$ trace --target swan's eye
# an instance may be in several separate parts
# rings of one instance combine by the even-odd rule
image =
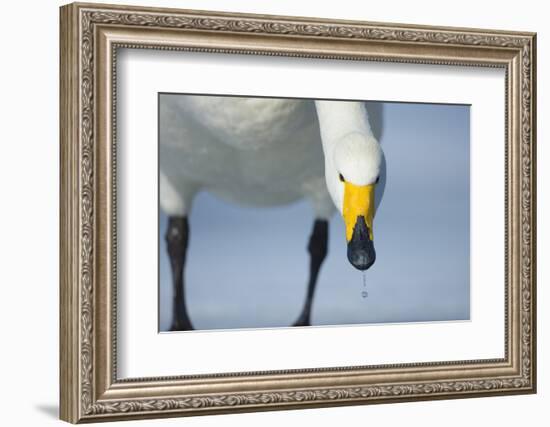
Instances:
[[[375,182],[377,184],[378,184],[380,180],[380,176],[378,176]]]
[[[340,173],[339,175],[339,179],[341,182],[345,182],[345,180],[344,176]]]

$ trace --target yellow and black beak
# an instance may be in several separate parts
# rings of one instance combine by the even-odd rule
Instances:
[[[373,222],[375,211],[375,184],[360,186],[345,181],[343,208],[343,216],[346,228],[347,254],[349,262],[356,268],[363,271],[368,269],[374,264],[376,257],[373,241]]]

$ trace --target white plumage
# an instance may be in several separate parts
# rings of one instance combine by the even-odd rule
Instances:
[[[372,133],[364,103],[353,102],[182,95],[163,95],[160,107],[160,200],[163,210],[169,215],[183,215],[187,213],[197,190],[207,190],[228,201],[251,206],[265,206],[286,204],[302,198],[309,199],[314,208],[316,217],[328,219],[336,209],[342,210],[343,189],[338,177],[341,173],[349,180],[362,185],[372,182],[379,176],[381,163],[381,150]]]

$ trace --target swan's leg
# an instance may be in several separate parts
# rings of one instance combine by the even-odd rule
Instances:
[[[187,216],[170,216],[167,231],[165,237],[167,245],[167,251],[169,256],[172,274],[174,294],[173,307],[173,318],[171,327],[171,331],[192,330],[193,327],[187,313],[185,300],[184,283],[184,279],[183,274],[185,265],[187,248],[188,244],[189,228]]]
[[[302,189],[304,196],[308,198],[313,206],[316,217],[310,237],[307,249],[310,255],[310,267],[306,298],[301,314],[293,326],[309,326],[311,323],[311,310],[319,272],[328,252],[328,239],[329,221],[335,211],[334,205],[327,190],[324,177],[318,177],[302,183]]]
[[[328,220],[324,219],[316,219],[314,223],[308,246],[308,251],[310,255],[310,268],[308,285],[305,303],[302,312],[293,326],[310,326],[310,316],[314,294],[319,272],[322,264],[327,254],[328,248]]]
[[[160,200],[162,208],[168,215],[168,225],[165,236],[166,247],[170,262],[172,275],[173,293],[172,318],[171,331],[193,330],[193,326],[187,312],[185,297],[185,288],[184,273],[189,236],[189,230],[188,213],[192,199],[197,189],[195,186],[185,183],[176,186],[161,171],[160,178]]]

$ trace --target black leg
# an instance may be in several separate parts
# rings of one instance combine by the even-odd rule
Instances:
[[[310,271],[306,299],[302,312],[293,326],[310,326],[310,316],[313,298],[319,272],[322,264],[327,255],[328,247],[328,221],[326,220],[316,219],[313,227],[308,246],[308,251],[310,254]]]
[[[165,237],[171,266],[174,292],[173,311],[173,317],[171,329],[173,331],[192,330],[193,328],[186,311],[183,273],[186,259],[189,231],[189,227],[187,217],[170,216],[168,227]]]

